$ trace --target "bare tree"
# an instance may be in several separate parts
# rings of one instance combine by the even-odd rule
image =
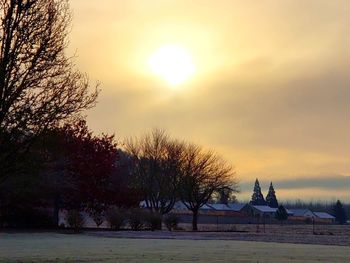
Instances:
[[[183,144],[171,138],[162,130],[155,129],[149,134],[147,134],[139,138],[128,139],[125,144],[125,149],[128,154],[132,156],[133,161],[132,170],[135,180],[135,186],[141,190],[147,208],[162,215],[168,213],[173,207],[176,201],[177,195],[177,187],[179,179],[179,172],[181,156],[183,152]]]
[[[5,165],[17,160],[21,153],[25,152],[31,141],[48,128],[56,125],[80,113],[84,110],[94,106],[98,93],[96,87],[93,92],[89,93],[89,82],[87,76],[75,69],[72,58],[66,56],[65,51],[68,44],[67,36],[71,19],[68,0],[0,0],[0,131],[0,171],[0,181],[6,173],[6,169],[14,165]]]
[[[197,145],[187,144],[181,162],[181,178],[179,186],[179,191],[180,197],[183,203],[193,214],[192,227],[195,232],[197,230],[198,214],[200,208],[205,205],[215,192],[219,192],[224,189],[226,191],[237,192],[237,181],[232,167],[224,160],[212,151],[206,151]]]

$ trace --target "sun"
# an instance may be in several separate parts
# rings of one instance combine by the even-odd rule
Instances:
[[[187,80],[193,75],[195,71],[195,67],[191,56],[189,52],[184,48],[178,45],[167,45],[160,48],[153,53],[149,59],[148,64],[152,72],[156,75],[164,79],[170,86],[174,87],[179,85],[183,83]]]

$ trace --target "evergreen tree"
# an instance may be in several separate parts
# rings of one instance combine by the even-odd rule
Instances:
[[[274,188],[272,184],[272,183],[271,181],[268,193],[266,197],[266,201],[267,205],[273,208],[277,208],[279,207]]]
[[[335,217],[336,222],[340,223],[338,224],[342,224],[346,223],[347,219],[346,211],[345,210],[342,204],[338,199],[337,201],[333,207],[333,213]]]
[[[287,220],[288,216],[288,214],[285,208],[281,205],[280,205],[276,211],[275,218],[281,222],[281,225],[283,221]]]
[[[253,192],[252,198],[250,202],[250,204],[255,205],[266,205],[266,202],[262,194],[258,179],[256,179]]]

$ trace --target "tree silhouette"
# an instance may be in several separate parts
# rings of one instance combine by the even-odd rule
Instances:
[[[112,175],[116,169],[117,151],[116,144],[114,140],[114,135],[109,136],[104,134],[100,136],[94,136],[87,126],[85,120],[81,120],[74,125],[66,125],[63,130],[64,132],[65,144],[64,146],[68,149],[67,154],[67,170],[72,182],[72,190],[67,198],[67,204],[73,208],[84,208],[92,214],[97,214],[102,213],[108,203],[108,190]]]
[[[336,222],[340,223],[338,224],[342,224],[346,223],[347,219],[346,211],[345,210],[340,200],[337,200],[333,207],[333,213],[335,217]]]
[[[233,168],[223,159],[212,151],[205,151],[199,146],[192,144],[187,144],[184,149],[184,153],[181,164],[181,177],[178,191],[182,202],[193,213],[192,228],[195,232],[197,230],[198,216],[199,209],[204,205],[205,205],[215,192],[219,192],[223,189],[230,192],[237,192],[237,184]]]
[[[280,205],[276,211],[275,216],[276,219],[281,222],[282,225],[283,221],[284,221],[288,219],[288,214],[285,208],[283,207],[285,206]]]
[[[177,198],[177,190],[180,172],[179,171],[180,167],[179,162],[181,158],[182,150],[182,144],[173,139],[164,131],[155,128],[151,133],[146,134],[139,138],[129,138],[125,144],[125,151],[131,158],[131,173],[134,179],[134,185],[141,193],[148,209],[154,212],[162,215],[168,213],[173,207]]]
[[[89,82],[86,76],[74,68],[73,59],[66,56],[65,51],[68,44],[68,29],[71,19],[68,1],[42,0],[0,0],[0,132],[0,181],[11,175],[15,169],[19,169],[21,161],[34,140],[44,131],[51,127],[55,126],[89,108],[95,105],[97,90],[89,94]]]
[[[272,183],[271,181],[268,193],[266,197],[266,201],[267,205],[273,208],[277,208],[279,207],[274,188],[272,184]]]
[[[250,204],[255,205],[266,205],[266,202],[261,191],[260,185],[258,179],[256,179],[254,187],[253,194],[251,199]]]

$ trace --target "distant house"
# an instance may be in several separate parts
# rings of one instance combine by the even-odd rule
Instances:
[[[316,217],[315,216],[313,212],[311,210],[307,209],[288,209],[294,214],[288,218],[290,219],[288,220],[299,221],[307,222],[310,221],[311,223],[312,218]]]
[[[210,214],[218,216],[240,217],[246,216],[245,215],[243,212],[242,214],[242,210],[245,205],[246,204],[238,204],[234,203],[228,204],[222,204],[218,203],[220,204],[210,204],[206,205],[213,209],[210,212]]]
[[[264,218],[273,219],[275,218],[275,214],[277,210],[277,208],[273,208],[265,205],[254,205],[248,204],[244,206],[243,210],[250,216],[254,218]],[[292,216],[293,214],[293,212],[287,209],[286,209],[288,216]]]
[[[188,209],[184,203],[180,201],[176,201],[178,202],[175,202],[173,209],[172,208],[171,213],[178,214],[192,214],[192,211]],[[214,209],[208,205],[204,204],[199,210],[199,214],[207,214],[209,210],[210,211]]]
[[[320,223],[334,223],[335,221],[335,217],[325,212],[313,212],[315,216],[315,222]]]
[[[242,210],[250,217],[253,218],[274,218],[275,212],[276,212],[276,208],[272,208],[268,206],[246,204],[243,208]]]

